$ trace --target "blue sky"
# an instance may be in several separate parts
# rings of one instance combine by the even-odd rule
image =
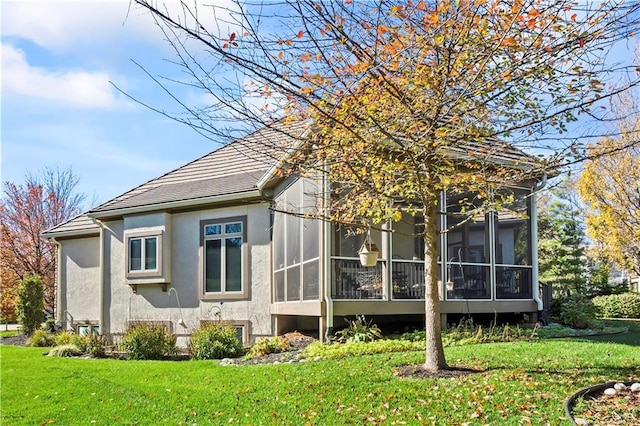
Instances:
[[[2,45],[2,141],[1,180],[22,183],[27,172],[35,173],[46,167],[71,168],[80,179],[78,190],[97,202],[103,202],[211,151],[218,146],[188,128],[129,100],[110,85],[111,81],[132,96],[161,109],[179,112],[179,108],[161,93],[157,86],[132,60],[136,61],[156,75],[170,76],[178,71],[163,60],[171,56],[169,49],[149,15],[138,9],[129,10],[129,0],[105,1],[0,1]],[[200,95],[185,93],[186,98],[198,104]]]
[[[132,96],[156,108],[176,113],[182,112],[133,61],[138,62],[153,74],[179,79],[178,69],[164,60],[172,57],[172,52],[149,14],[130,5],[129,0],[85,1],[6,1],[0,1],[2,47],[1,126],[1,180],[22,183],[27,172],[36,173],[46,167],[71,168],[81,181],[77,189],[96,203],[106,201],[134,187],[174,169],[215,149],[216,145],[185,126],[133,102],[114,88],[112,82]],[[204,106],[208,98],[184,89],[180,96],[191,105]],[[623,61],[630,57],[631,42],[625,42],[612,56],[614,60]],[[169,0],[166,4],[178,12],[178,0]],[[231,0],[215,0],[216,6],[228,6]],[[200,11],[209,1],[198,0]],[[586,128],[585,122],[571,128]]]

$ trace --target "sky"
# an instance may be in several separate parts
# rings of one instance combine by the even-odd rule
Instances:
[[[87,209],[191,161],[217,148],[213,142],[202,137],[185,125],[178,123],[131,100],[116,89],[114,85],[133,97],[157,108],[175,112],[181,111],[133,61],[143,66],[153,74],[171,77],[179,71],[165,61],[172,56],[169,48],[149,14],[131,6],[128,0],[91,1],[4,1],[0,2],[1,36],[1,180],[23,184],[27,173],[35,174],[47,167],[70,168],[79,179],[77,191],[87,195]],[[193,101],[197,104],[199,94],[193,93]]]
[[[0,0],[1,72],[1,180],[23,183],[27,173],[35,174],[47,167],[70,169],[80,180],[77,191],[87,195],[87,209],[121,194],[153,178],[160,176],[219,147],[185,125],[176,122],[133,101],[116,89],[115,85],[130,96],[158,109],[179,114],[181,110],[134,61],[154,75],[180,79],[179,69],[166,61],[173,56],[170,47],[148,13],[130,4],[129,0],[47,0]],[[185,87],[180,95],[192,105],[205,106],[207,98]],[[179,0],[167,0],[166,4],[175,11]],[[618,55],[629,56],[628,44]],[[231,0],[215,0],[216,5],[224,5]],[[201,9],[211,0],[198,0]]]

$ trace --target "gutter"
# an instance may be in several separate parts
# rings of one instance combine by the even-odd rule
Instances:
[[[55,238],[61,238],[84,237],[90,237],[94,236],[99,235],[99,230],[93,229],[84,229],[82,230],[78,230],[58,232],[49,232],[41,234],[41,237],[54,240],[56,243],[60,243]]]
[[[162,203],[112,209],[107,209],[87,212],[87,216],[94,221],[100,218],[133,214],[148,213],[154,211],[158,211],[171,209],[188,208],[198,207],[203,205],[233,201],[240,201],[249,198],[255,198],[260,199],[262,196],[262,192],[256,189],[239,193],[229,194],[198,199],[184,200]]]

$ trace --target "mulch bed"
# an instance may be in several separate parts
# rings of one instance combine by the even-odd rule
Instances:
[[[581,425],[627,426],[638,425],[640,421],[640,392],[632,392],[628,386],[626,389],[617,391],[616,395],[611,396],[604,394],[604,389],[584,395],[583,397],[576,400],[576,404],[571,413],[576,424]]]
[[[28,338],[25,334],[16,334],[18,335],[7,337],[1,337],[0,340],[0,344],[19,346],[26,346],[26,345]]]
[[[408,365],[399,367],[393,370],[396,377],[405,378],[425,379],[430,378],[457,378],[473,374],[477,374],[483,372],[483,370],[462,366],[451,366],[445,369],[439,370],[430,370],[425,368],[423,364],[416,364],[412,365]]]

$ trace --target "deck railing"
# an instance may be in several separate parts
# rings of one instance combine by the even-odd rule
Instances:
[[[391,286],[393,299],[424,299],[425,280],[424,277],[424,261],[400,260],[393,259],[392,263]]]
[[[383,293],[383,264],[379,260],[375,267],[363,267],[358,258],[333,257],[331,261],[332,263],[332,298],[337,299],[382,299]]]
[[[496,299],[532,299],[532,267],[502,266],[496,266]]]
[[[381,300],[387,297],[394,300],[424,300],[424,261],[392,259],[391,266],[389,291],[383,291],[389,281],[385,278],[387,271],[385,261],[379,260],[375,267],[363,267],[358,258],[342,257],[331,257],[332,280],[332,298],[339,300]],[[446,300],[474,299],[485,300],[532,299],[532,268],[525,266],[514,266],[496,265],[496,285],[493,293],[490,284],[490,269],[488,265],[464,264],[456,264],[448,268],[446,292]]]

